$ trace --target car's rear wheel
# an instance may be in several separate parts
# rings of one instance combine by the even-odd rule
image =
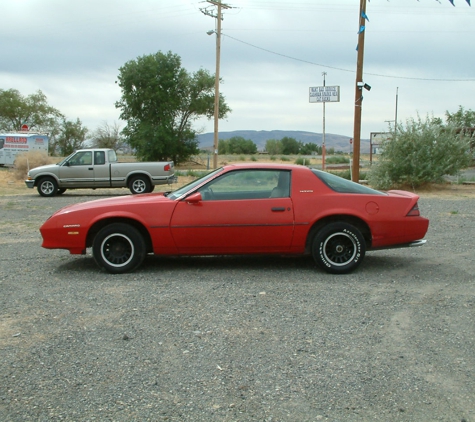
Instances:
[[[312,254],[314,259],[318,266],[329,273],[338,274],[348,273],[358,267],[365,256],[366,246],[364,238],[361,233],[357,228],[350,224],[342,222],[335,222],[327,225],[317,232],[313,240],[312,247]]]
[[[149,179],[145,176],[136,176],[131,179],[129,184],[129,188],[133,195],[134,194],[141,194],[151,192],[151,184]]]
[[[93,256],[97,264],[108,272],[116,274],[128,272],[138,267],[143,261],[146,255],[146,245],[142,234],[135,228],[130,225],[122,223],[113,223],[101,229],[95,237],[93,243]]]
[[[44,177],[38,182],[37,186],[37,190],[40,195],[44,197],[51,197],[56,195],[58,190],[58,185],[55,179],[51,177]]]

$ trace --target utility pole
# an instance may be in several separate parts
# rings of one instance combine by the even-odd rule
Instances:
[[[353,157],[352,180],[359,183],[360,151],[361,127],[363,92],[363,73],[364,51],[365,29],[366,0],[360,0],[359,21],[359,35],[358,40],[357,63],[355,90],[355,102],[354,123],[353,146]]]
[[[213,154],[213,167],[218,168],[218,154],[219,132],[218,126],[219,124],[219,112],[220,98],[219,93],[220,71],[220,62],[221,40],[221,23],[223,19],[222,14],[222,9],[230,9],[231,6],[224,4],[219,0],[207,0],[207,3],[217,7],[217,13],[215,14],[211,12],[206,8],[200,9],[203,14],[213,17],[217,20],[216,28],[215,32],[216,36],[216,61],[215,84],[214,122],[214,131]],[[211,30],[208,34],[213,34]]]
[[[325,106],[326,102],[324,100],[323,105],[323,128],[322,133],[323,131],[322,138],[322,169],[324,172],[325,168],[326,150],[326,142],[325,121]],[[322,72],[323,80],[323,87],[325,87],[326,83],[325,76],[326,78],[327,72]]]

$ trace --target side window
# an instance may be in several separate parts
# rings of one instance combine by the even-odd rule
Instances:
[[[251,199],[261,199],[275,197],[288,197],[290,190],[290,172],[278,170],[237,170],[223,175],[204,186],[198,191],[202,193],[203,200],[228,200]]]
[[[69,165],[75,166],[80,165],[92,165],[92,151],[85,151],[83,152],[79,152],[72,157],[69,161]]]
[[[108,159],[109,163],[116,162],[117,162],[117,156],[115,151],[113,150],[109,150],[108,153]]]
[[[97,165],[101,165],[105,164],[105,152],[103,151],[96,151],[94,154],[94,164]]]

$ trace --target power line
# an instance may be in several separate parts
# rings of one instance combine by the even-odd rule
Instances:
[[[344,72],[355,73],[355,71],[338,67],[317,63],[302,59],[297,58],[284,54],[260,47],[255,45],[238,39],[229,35],[222,33],[222,35],[233,40],[257,49],[282,57],[292,60],[312,65]],[[471,82],[475,81],[473,78],[463,79],[434,78],[405,77],[405,76],[388,75],[366,72],[364,73],[367,75],[393,79],[410,80],[428,81],[451,82]]]

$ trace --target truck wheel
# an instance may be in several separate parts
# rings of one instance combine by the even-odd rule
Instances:
[[[338,222],[329,224],[323,228],[315,235],[312,246],[312,254],[315,261],[319,267],[329,273],[336,274],[342,274],[350,272],[360,265],[365,255],[366,247],[364,238],[358,229],[352,225],[344,222]]]
[[[44,197],[52,197],[56,195],[58,190],[58,186],[57,183],[55,179],[51,177],[47,177],[43,178],[39,181],[37,186],[37,190],[40,195]]]
[[[92,251],[94,259],[98,265],[109,273],[118,274],[131,271],[139,266],[143,261],[146,255],[146,245],[143,237],[137,229],[130,225],[122,223],[113,223],[100,230],[93,240]]]
[[[129,184],[129,188],[133,195],[134,194],[140,194],[147,193],[151,191],[151,184],[149,180],[146,176],[136,176],[131,179]]]

